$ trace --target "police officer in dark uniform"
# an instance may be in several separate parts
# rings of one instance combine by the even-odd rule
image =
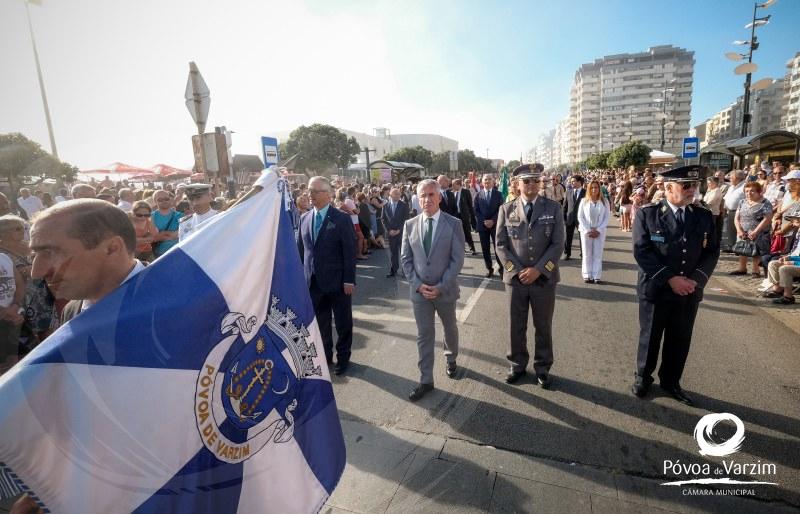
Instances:
[[[552,324],[557,284],[560,279],[558,265],[565,238],[564,220],[560,204],[539,194],[541,183],[539,164],[528,164],[517,167],[512,174],[519,186],[520,194],[516,199],[501,206],[498,212],[496,239],[496,254],[503,267],[503,276],[509,302],[510,326],[510,350],[507,357],[512,366],[504,381],[515,384],[524,374],[529,360],[526,337],[529,311],[532,311],[535,336],[533,365],[538,385],[545,389],[550,388],[551,380],[549,370],[553,363]]]
[[[703,174],[701,166],[693,165],[669,170],[661,174],[665,185],[665,200],[642,207],[636,215],[633,230],[633,252],[639,268],[637,288],[639,299],[640,333],[637,360],[637,369],[632,391],[637,397],[644,397],[653,381],[652,375],[662,346],[661,365],[658,372],[661,388],[677,400],[688,405],[694,404],[681,388],[680,381],[689,350],[694,322],[703,291],[718,261],[720,250],[715,236],[713,218],[709,210],[692,203]]]

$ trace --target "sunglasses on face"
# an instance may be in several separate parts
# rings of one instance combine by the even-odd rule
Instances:
[[[135,216],[141,218],[143,218],[150,217],[150,213],[143,213],[139,212],[141,213],[135,213]]]
[[[539,184],[541,181],[542,180],[534,179],[523,178],[522,180],[521,178],[522,183],[527,185],[530,184]]]
[[[683,182],[682,181],[681,186],[683,190],[687,190],[698,187],[698,183],[696,182]]]

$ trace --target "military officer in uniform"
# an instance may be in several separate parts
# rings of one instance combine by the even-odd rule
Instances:
[[[207,184],[189,184],[184,191],[193,209],[194,213],[179,220],[179,242],[185,239],[191,234],[199,228],[199,227],[219,212],[211,208],[212,195],[211,194],[211,185]]]
[[[519,186],[520,195],[516,199],[501,206],[498,214],[496,240],[496,253],[503,267],[503,281],[506,287],[510,313],[510,350],[507,357],[512,364],[505,381],[510,384],[517,382],[525,373],[529,358],[527,347],[527,329],[528,311],[532,311],[535,335],[533,368],[539,385],[547,390],[551,384],[549,370],[553,363],[552,336],[552,324],[555,301],[556,285],[560,279],[558,265],[565,238],[564,220],[560,204],[539,195],[541,184],[540,171],[536,164],[528,164],[517,167],[512,173]]]
[[[702,166],[691,165],[664,172],[665,197],[660,202],[644,206],[636,216],[633,231],[633,252],[639,268],[638,283],[640,333],[637,360],[637,369],[632,391],[637,397],[644,397],[653,381],[651,374],[655,369],[661,347],[661,365],[658,372],[661,388],[677,400],[688,405],[694,404],[679,385],[689,350],[694,322],[703,291],[717,263],[720,251],[715,234],[712,214],[708,209],[691,204],[702,177]]]

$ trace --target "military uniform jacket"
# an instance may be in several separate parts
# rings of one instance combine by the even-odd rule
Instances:
[[[218,213],[218,211],[211,209],[202,215],[195,213],[189,216],[185,216],[179,220],[179,242],[185,239]]]
[[[504,268],[503,281],[507,284],[511,284],[514,277],[525,267],[534,267],[542,274],[536,283],[557,283],[560,279],[558,264],[563,249],[565,237],[564,219],[561,204],[538,195],[534,204],[530,225],[524,212],[525,200],[520,197],[501,206],[498,214],[496,240],[496,253]]]
[[[636,215],[633,230],[633,253],[639,267],[637,290],[640,299],[652,302],[667,298],[674,294],[667,282],[674,276],[685,276],[698,283],[694,294],[699,302],[702,298],[702,292],[716,266],[720,252],[714,233],[714,224],[712,214],[708,209],[694,205],[689,205],[684,208],[684,234],[679,233],[675,216],[666,200],[643,206]]]

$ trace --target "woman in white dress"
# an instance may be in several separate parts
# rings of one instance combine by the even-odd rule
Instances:
[[[603,251],[610,211],[610,207],[608,202],[601,193],[600,183],[596,180],[592,180],[587,187],[587,192],[579,207],[578,213],[579,229],[582,245],[582,275],[586,283],[599,284],[602,271],[602,263]]]

